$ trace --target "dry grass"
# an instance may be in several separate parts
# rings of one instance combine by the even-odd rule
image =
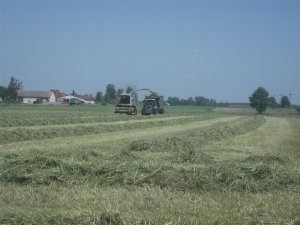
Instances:
[[[0,145],[0,224],[159,224],[285,224],[295,225],[299,223],[300,201],[299,137],[300,121],[294,117],[258,117],[250,113],[246,116],[239,112],[221,113],[205,109],[197,112],[197,108],[172,108],[168,116],[158,117],[136,118],[112,115],[105,108],[102,112],[107,118],[100,123],[116,124],[108,131],[87,133],[83,132],[73,137],[66,136],[60,137],[55,136],[45,137],[40,140],[16,141],[12,138],[10,143]],[[76,108],[75,112],[62,108],[28,108],[24,112],[7,109],[7,118],[11,118],[14,112],[20,117],[28,112],[42,116],[70,111],[70,115],[83,115],[85,109],[90,117],[101,114],[98,107]],[[90,120],[81,124],[65,124],[61,126],[70,128],[93,125]],[[54,122],[47,129],[56,127]],[[127,125],[122,130],[119,126]]]

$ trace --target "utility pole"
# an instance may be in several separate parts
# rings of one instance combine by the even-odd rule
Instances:
[[[288,94],[290,98],[290,102],[292,105],[292,99],[291,98],[293,94],[291,92]]]

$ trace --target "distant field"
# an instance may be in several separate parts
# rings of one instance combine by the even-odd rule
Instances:
[[[0,224],[135,224],[139,225],[166,224],[250,224],[274,224],[295,225],[300,223],[300,116],[295,110],[270,110],[262,117],[249,108],[167,107],[165,114],[152,116],[133,116],[114,114],[112,106],[84,106],[0,105]]]

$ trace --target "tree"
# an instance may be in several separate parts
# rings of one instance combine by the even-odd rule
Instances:
[[[262,87],[258,87],[249,98],[250,102],[250,106],[253,108],[255,108],[258,113],[261,114],[265,111],[266,111],[268,104],[268,98],[269,94],[267,90]]]
[[[210,100],[202,96],[196,96],[195,99],[195,105],[200,106],[209,106],[210,104]]]
[[[133,91],[134,89],[132,87],[128,86],[126,89],[126,93],[129,93]]]
[[[291,104],[289,100],[288,96],[282,96],[281,101],[281,107],[284,108],[288,108],[292,105]]]
[[[194,103],[195,103],[193,98],[191,97],[190,96],[187,100],[188,105],[194,105]]]
[[[102,91],[101,93],[100,91],[96,93],[95,101],[96,103],[100,103],[102,100]]]
[[[23,88],[23,83],[17,79],[13,77],[11,77],[7,88],[2,88],[2,94],[0,94],[4,97],[3,100],[9,102],[15,102],[17,100],[18,94],[18,90],[22,90]]]
[[[117,96],[117,92],[114,85],[112,84],[108,84],[106,87],[106,93],[104,97],[104,101],[107,103],[114,104],[116,100]]]
[[[8,88],[3,86],[0,86],[0,97],[3,101],[7,101],[6,100],[8,93]]]
[[[210,106],[211,106],[215,107],[217,104],[216,100],[212,99],[210,99],[209,102]]]
[[[278,107],[278,103],[276,101],[275,97],[269,97],[268,100],[268,106],[273,109]]]
[[[173,106],[175,105],[179,105],[180,103],[180,99],[177,97],[168,97],[167,102],[168,103]]]

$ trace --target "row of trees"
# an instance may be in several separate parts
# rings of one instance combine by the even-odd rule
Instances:
[[[277,103],[275,97],[269,97],[268,91],[262,87],[258,87],[254,92],[249,98],[250,102],[250,106],[256,109],[260,113],[264,112],[268,107],[275,108],[281,107],[283,108],[287,108],[291,106],[290,99],[286,96],[282,96],[280,103]],[[197,96],[193,98],[190,97],[186,99],[181,99],[178,97],[168,97],[166,102],[172,106],[179,105],[183,105],[188,106],[186,105],[205,106],[211,106],[215,107],[216,106],[225,107],[229,105],[228,103],[217,103],[216,100],[203,97],[204,96]],[[124,93],[124,89],[116,89],[113,84],[108,84],[106,87],[106,91],[104,95],[100,91],[96,93],[95,99],[96,103],[105,103],[114,104],[120,95]],[[125,93],[129,93],[134,90],[132,87],[127,87]],[[137,93],[135,93],[136,97],[137,100]]]
[[[17,98],[18,96],[17,91],[23,89],[23,83],[15,78],[13,77],[11,77],[9,83],[7,87],[1,86],[0,87],[0,98],[5,102],[16,102],[18,98]]]
[[[250,106],[256,109],[258,113],[263,113],[268,107],[273,108],[279,108],[277,107],[286,108],[290,108],[291,104],[288,96],[282,96],[280,103],[277,103],[275,97],[269,97],[269,93],[266,89],[262,87],[258,87],[254,92],[249,98],[250,102]],[[182,105],[209,106],[213,106],[226,107],[230,104],[226,103],[217,103],[216,100],[203,97],[204,96],[197,96],[193,98],[191,97],[185,99],[181,99],[177,97],[168,97],[166,102],[171,105]],[[120,95],[124,93],[124,89],[116,89],[113,84],[108,84],[106,87],[106,91],[104,95],[99,91],[96,95],[96,103],[105,103],[114,104]],[[134,90],[132,87],[127,87],[125,93],[129,93]],[[136,101],[137,99],[137,93],[135,93]]]
[[[275,97],[269,97],[269,93],[266,89],[262,87],[258,87],[249,98],[250,102],[250,106],[256,109],[258,113],[262,113],[266,111],[267,107],[275,108],[279,107],[284,108],[290,108],[291,104],[288,96],[282,96],[280,103],[277,103]],[[228,106],[228,103],[218,103],[213,99],[209,99],[202,96],[197,96],[194,98],[190,97],[187,99],[181,99],[177,97],[168,97],[166,102],[171,105],[185,105],[208,106],[219,106],[224,107]],[[12,76],[7,86],[8,87],[0,86],[0,97],[3,101],[8,102],[16,102],[18,98],[17,97],[17,91],[23,89],[23,83],[17,79]],[[115,86],[112,84],[108,84],[106,87],[106,91],[104,96],[101,91],[97,92],[95,98],[95,103],[104,103],[115,104],[119,96],[124,93],[124,89],[120,89],[116,90]],[[125,92],[129,93],[134,90],[132,87],[127,87]],[[137,93],[134,94],[137,101],[137,97],[138,99]]]
[[[168,97],[167,102],[168,104],[173,105],[188,105],[205,106],[216,106],[217,104],[217,102],[213,99],[209,99],[202,96],[197,96],[194,98],[190,97],[187,99],[181,99],[177,97]]]
[[[127,87],[125,92],[124,90],[125,89],[121,89],[121,88],[116,90],[115,85],[111,84],[108,84],[106,87],[106,91],[104,95],[103,94],[101,91],[99,91],[96,93],[95,100],[96,103],[102,103],[107,104],[105,103],[111,104],[115,104],[116,102],[116,101],[121,94],[124,93],[124,92],[129,93],[134,90],[132,87]],[[138,98],[137,95],[137,93],[134,94],[136,99]]]
[[[280,103],[277,103],[275,98],[273,97],[269,97],[269,93],[266,89],[262,87],[258,87],[249,98],[250,102],[250,105],[253,109],[254,107],[258,113],[261,114],[265,111],[266,111],[267,107],[275,108],[279,107],[284,108],[289,108],[291,105],[290,101],[288,97],[289,96],[282,96]]]
[[[177,97],[169,97],[166,102],[171,105],[186,105],[207,106],[216,106],[217,102],[213,99],[209,99],[202,96],[197,96],[194,98],[190,97],[187,99],[181,99]],[[106,91],[104,95],[101,91],[100,91],[96,93],[95,102],[97,103],[112,104],[116,103],[116,101],[121,94],[124,93],[124,89],[116,89],[114,85],[109,83],[106,87]],[[125,93],[129,93],[134,90],[132,87],[127,87]],[[136,99],[137,101],[137,93],[134,93]],[[221,106],[225,106],[226,104],[223,105],[223,102]]]

